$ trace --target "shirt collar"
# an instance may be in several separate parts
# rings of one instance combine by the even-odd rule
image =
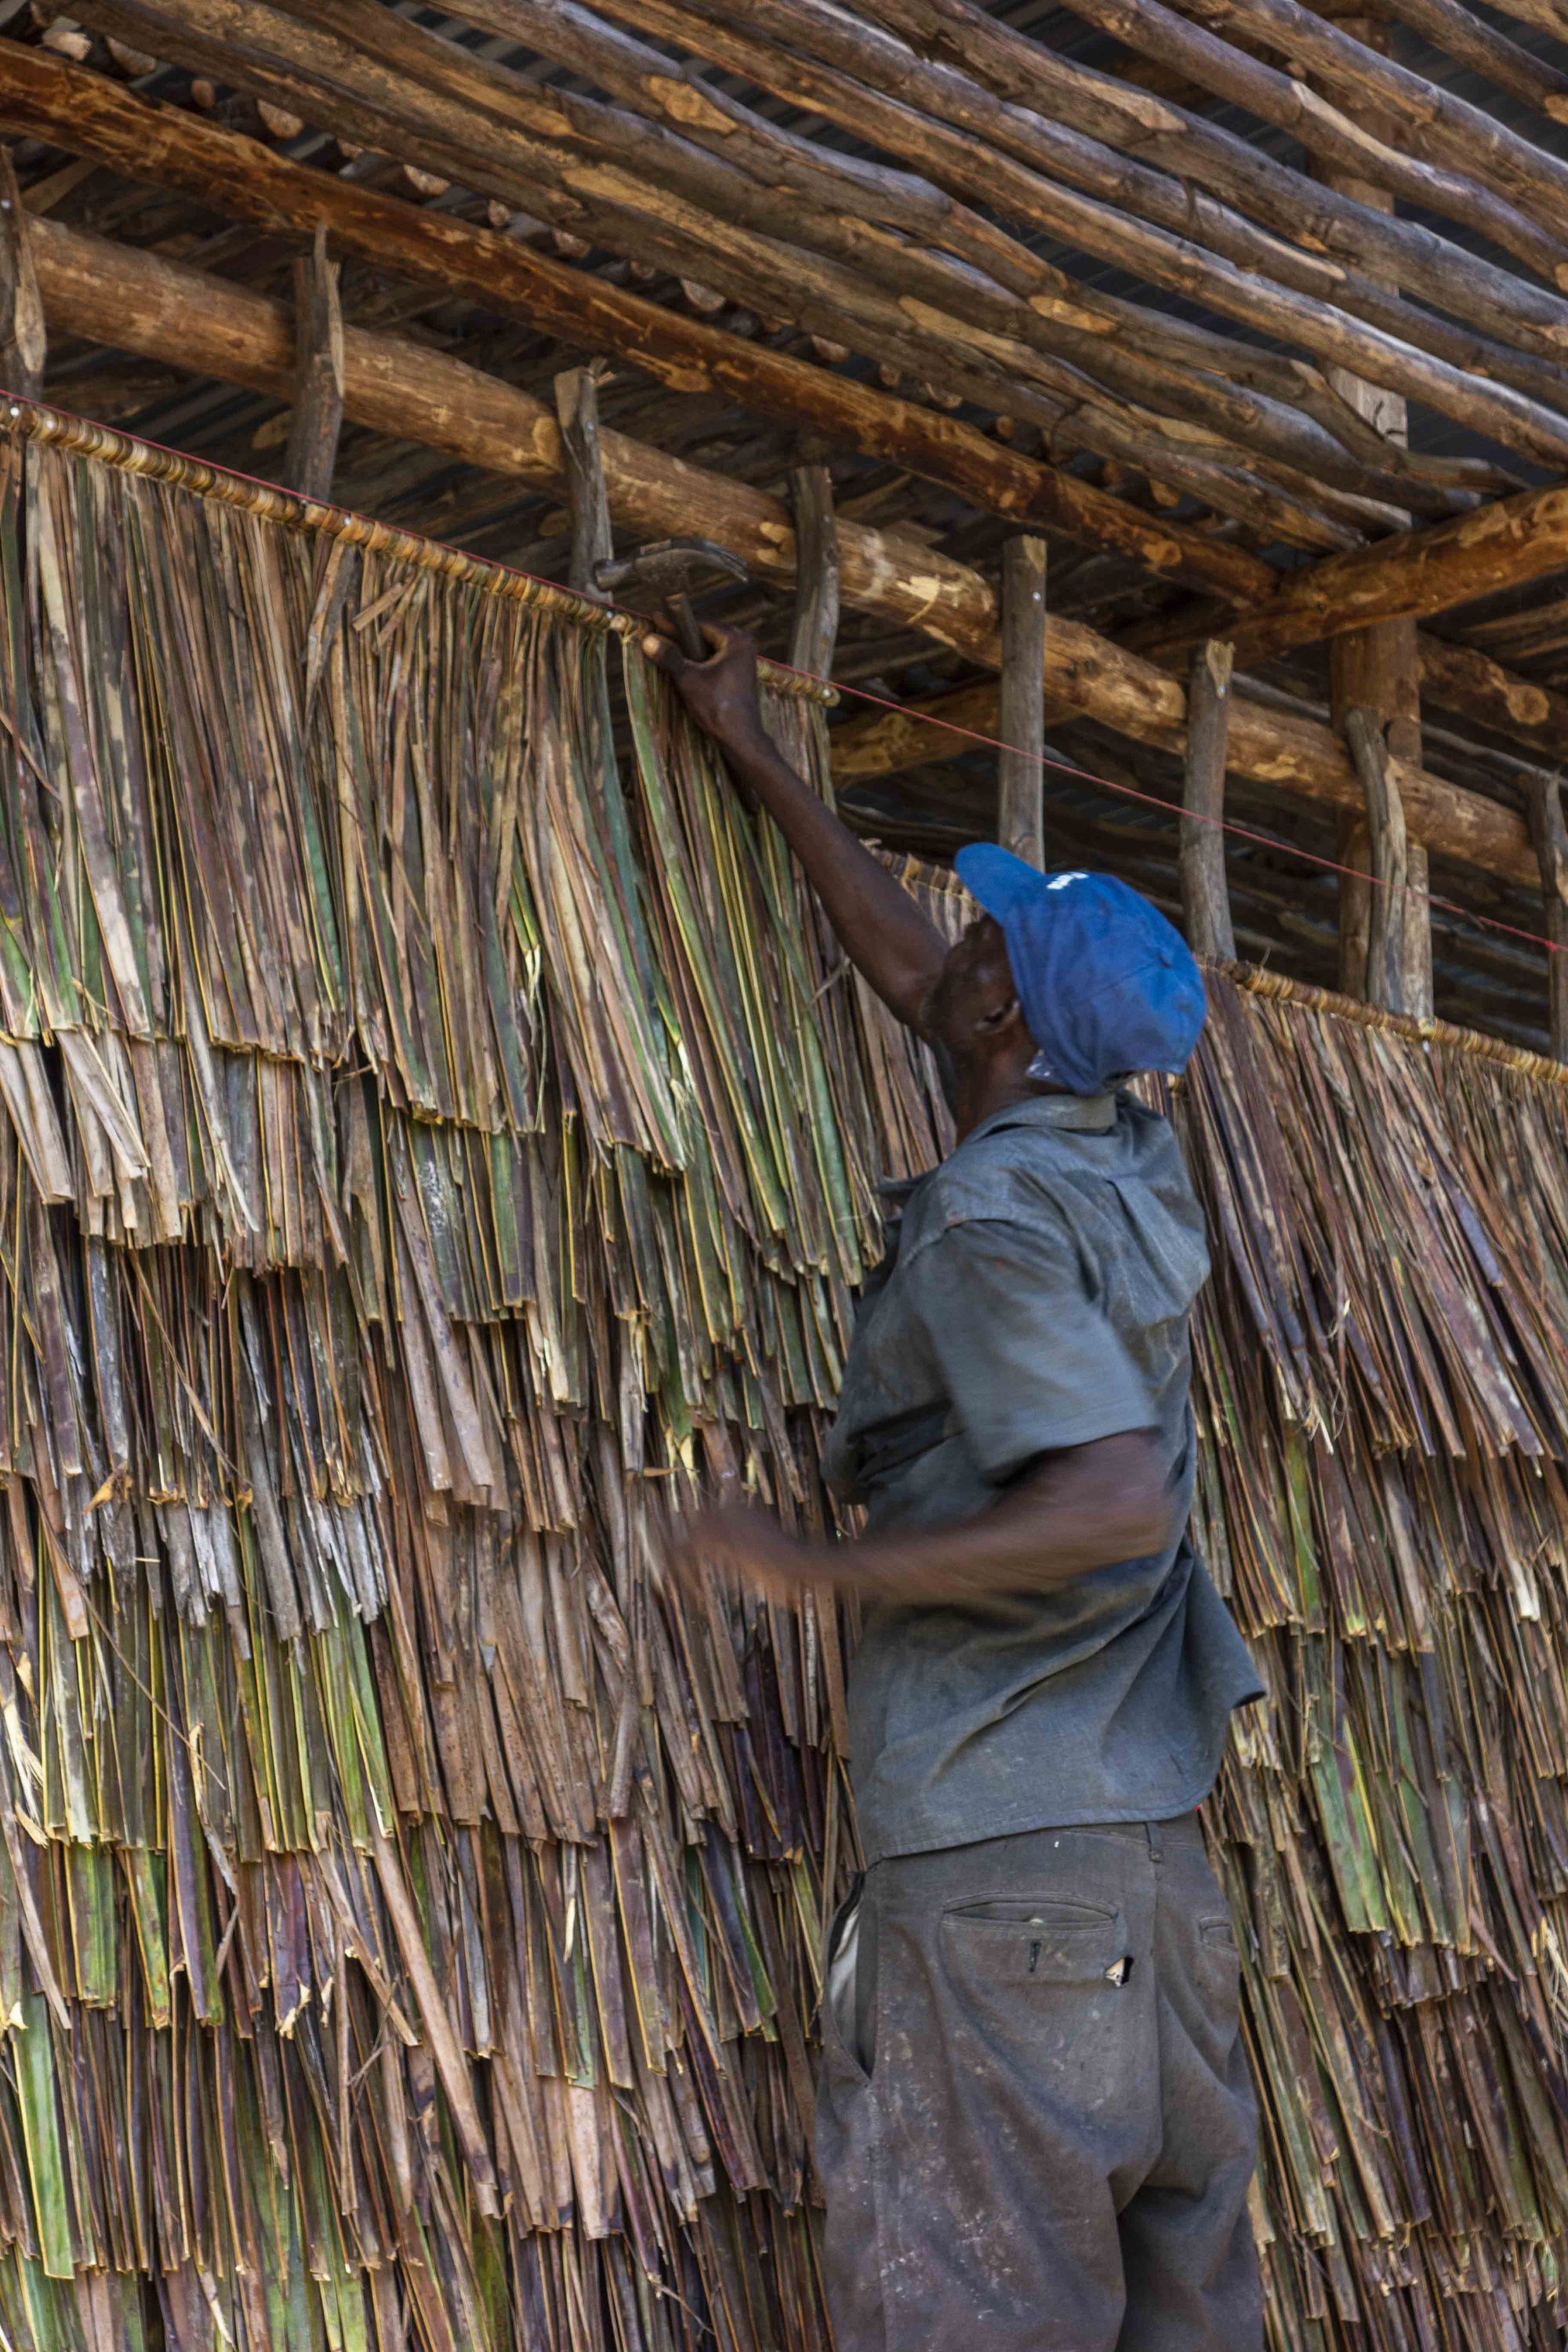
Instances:
[[[1116,1125],[1118,1111],[1116,1097],[1107,1092],[1089,1096],[1045,1095],[1030,1097],[994,1113],[972,1130],[967,1142],[1007,1126],[1042,1126],[1072,1132],[1107,1133]]]

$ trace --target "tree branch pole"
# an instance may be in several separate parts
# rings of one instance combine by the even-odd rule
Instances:
[[[0,387],[30,398],[37,397],[42,386],[46,355],[45,316],[37,285],[29,218],[23,205],[10,152],[0,147]]]
[[[577,367],[556,375],[553,387],[571,524],[571,544],[567,575],[569,584],[582,593],[600,597],[595,570],[614,553],[612,525],[605,483],[599,419],[597,382],[589,369]]]
[[[814,677],[830,678],[841,611],[841,566],[832,476],[826,463],[814,460],[796,467],[791,474],[791,505],[795,552],[796,605],[790,651],[790,666]]]
[[[199,271],[40,219],[33,223],[34,257],[47,317],[65,331],[288,399],[293,383],[293,323],[288,308]],[[350,326],[344,329],[344,413],[371,429],[447,451],[472,464],[560,493],[565,477],[558,423],[544,403],[443,353]],[[607,429],[600,435],[607,499],[619,524],[649,539],[689,530],[694,516],[760,580],[794,583],[796,555],[786,505],[748,484],[704,470]],[[837,527],[843,601],[904,628],[917,628],[994,671],[1002,659],[996,595],[973,568],[840,518]],[[1185,734],[1185,696],[1177,679],[1064,615],[1047,632],[1045,691],[1056,706],[1132,738],[1179,752]],[[1331,729],[1310,719],[1240,706],[1232,710],[1230,770],[1329,806],[1358,806],[1361,790],[1348,754]],[[1420,772],[1403,779],[1411,827],[1446,855],[1533,888],[1539,877],[1529,830],[1514,810]]]
[[[1001,751],[997,761],[997,837],[1002,846],[1037,868],[1045,865],[1042,756],[1044,748],[1047,547],[1043,540],[1018,534],[1004,543],[1001,588],[1002,661],[999,698]]]
[[[1188,687],[1188,719],[1179,858],[1181,894],[1188,942],[1195,955],[1209,961],[1233,961],[1237,952],[1226,881],[1223,823],[1227,758],[1233,655],[1229,644],[1210,640],[1194,655]]]
[[[324,226],[318,226],[310,257],[295,263],[295,314],[298,346],[291,420],[283,468],[284,482],[304,495],[324,500],[330,499],[342,419],[343,337],[336,265],[328,258]]]

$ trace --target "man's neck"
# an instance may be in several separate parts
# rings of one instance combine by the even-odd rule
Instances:
[[[1019,1104],[1065,1093],[1065,1089],[1047,1085],[1018,1073],[989,1071],[961,1076],[952,1107],[955,1125],[955,1142],[960,1142],[994,1115]]]

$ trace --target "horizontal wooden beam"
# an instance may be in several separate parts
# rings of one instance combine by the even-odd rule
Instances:
[[[258,226],[310,237],[324,226],[333,250],[440,287],[586,350],[633,362],[672,390],[725,394],[750,410],[895,463],[1011,521],[1054,530],[1237,601],[1254,598],[1266,573],[1254,556],[1142,512],[1073,475],[1020,454],[964,422],[689,318],[459,217],[378,194],[279,156],[263,144],[41,51],[0,40],[0,121]]]
[[[189,268],[42,219],[34,223],[34,259],[47,315],[57,329],[288,399],[294,378],[294,323],[285,306]],[[388,335],[344,326],[342,400],[349,418],[397,438],[419,440],[477,466],[559,491],[566,476],[557,420],[544,402],[446,355]],[[795,541],[786,504],[745,483],[703,470],[607,428],[600,434],[606,495],[616,521],[650,538],[689,530],[695,518],[708,536],[736,552],[758,578],[794,585]],[[993,670],[1002,658],[996,593],[982,574],[941,554],[840,518],[837,528],[842,599],[901,628],[918,628]],[[1046,636],[1047,709],[1091,719],[1113,731],[1178,752],[1184,739],[1186,696],[1179,680],[1067,616],[1054,616]],[[1359,788],[1345,748],[1327,726],[1237,702],[1231,718],[1230,771],[1331,805],[1359,805]],[[1413,771],[1401,781],[1411,829],[1443,854],[1531,886],[1538,869],[1527,827],[1512,810]]]
[[[1568,483],[1557,483],[1485,504],[1460,517],[1380,540],[1373,545],[1319,561],[1295,572],[1262,609],[1238,623],[1234,632],[1237,663],[1249,667],[1300,646],[1382,621],[1436,614],[1502,590],[1516,588],[1568,566]],[[1194,638],[1207,633],[1195,617],[1191,629]]]

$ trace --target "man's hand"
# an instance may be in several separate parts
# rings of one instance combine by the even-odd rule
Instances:
[[[789,1536],[769,1512],[733,1503],[708,1510],[685,1524],[671,1552],[668,1566],[677,1581],[690,1591],[701,1592],[704,1570],[713,1567],[734,1576],[742,1585],[777,1602],[795,1601],[806,1591],[829,1581],[833,1573],[833,1548],[805,1543]]]
[[[708,625],[704,632],[714,650],[703,662],[691,661],[668,636],[651,633],[641,640],[646,656],[668,676],[692,718],[727,752],[743,751],[766,741],[761,711],[756,646],[747,633]]]

